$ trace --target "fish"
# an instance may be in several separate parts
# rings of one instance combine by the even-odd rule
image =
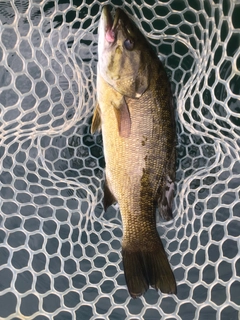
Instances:
[[[110,6],[103,6],[98,27],[97,99],[91,125],[91,133],[102,131],[105,165],[105,176],[103,205],[105,210],[118,201],[123,225],[122,254],[123,267],[127,286],[131,298],[137,298],[146,292],[150,286],[166,294],[176,294],[176,281],[165,251],[156,227],[156,213],[157,207],[161,217],[168,221],[173,218],[172,211],[176,165],[176,126],[173,107],[171,88],[166,72],[156,53],[135,22],[123,9],[117,7],[113,18]]]

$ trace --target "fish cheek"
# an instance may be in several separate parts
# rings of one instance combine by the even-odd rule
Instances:
[[[151,74],[150,66],[149,61],[146,61],[146,58],[142,52],[136,51],[132,58],[133,58],[133,61],[130,61],[132,77],[130,80],[131,81],[131,85],[126,88],[127,91],[126,91],[125,95],[131,98],[137,98],[141,97],[143,93],[147,90],[150,84]]]
[[[106,60],[108,61],[107,66],[103,69],[102,74],[103,76],[105,73],[105,78],[108,83],[110,84],[117,90],[116,86],[115,85],[115,80],[117,80],[121,78],[121,75],[124,71],[125,66],[124,65],[125,62],[124,61],[122,58],[122,50],[120,46],[118,45],[115,50],[114,53],[115,54],[109,53],[107,53],[106,56]]]
[[[150,72],[149,67],[148,65],[143,68],[137,69],[136,66],[129,67],[128,70],[131,70],[131,76],[130,76],[123,78],[123,77],[116,80],[116,87],[119,92],[123,95],[125,96],[133,99],[140,98],[142,95],[148,88],[150,84]]]

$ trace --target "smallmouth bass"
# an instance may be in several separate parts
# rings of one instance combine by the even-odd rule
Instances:
[[[106,178],[104,190],[104,206],[105,210],[115,202],[119,203],[123,226],[122,254],[124,271],[126,282],[130,295],[134,298],[140,296],[151,286],[156,289],[160,289],[164,293],[176,293],[176,282],[161,241],[156,228],[156,221],[155,212],[158,205],[160,215],[167,220],[172,219],[172,202],[174,195],[176,144],[175,122],[172,104],[172,96],[169,82],[162,64],[146,39],[128,15],[118,7],[113,20],[108,6],[104,6],[99,23],[97,85],[97,97],[98,103],[95,109],[91,128],[91,132],[101,129],[103,138],[104,153],[106,165]]]

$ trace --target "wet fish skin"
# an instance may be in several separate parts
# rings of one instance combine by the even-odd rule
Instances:
[[[165,71],[157,56],[143,35],[124,11],[118,8],[113,22],[109,10],[105,5],[102,12],[99,25],[99,56],[97,82],[97,96],[98,104],[95,110],[92,123],[92,133],[99,129],[102,130],[106,168],[106,177],[104,203],[105,209],[114,202],[119,202],[123,225],[122,253],[125,277],[130,295],[135,298],[141,295],[151,286],[165,293],[176,293],[176,282],[165,252],[156,228],[155,212],[157,204],[161,216],[167,220],[172,219],[172,201],[174,194],[175,164],[175,124],[172,105],[172,97],[169,82]]]

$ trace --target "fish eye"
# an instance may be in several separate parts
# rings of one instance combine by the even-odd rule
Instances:
[[[130,39],[126,39],[124,42],[124,45],[127,50],[131,51],[132,50],[134,46],[134,42]]]

